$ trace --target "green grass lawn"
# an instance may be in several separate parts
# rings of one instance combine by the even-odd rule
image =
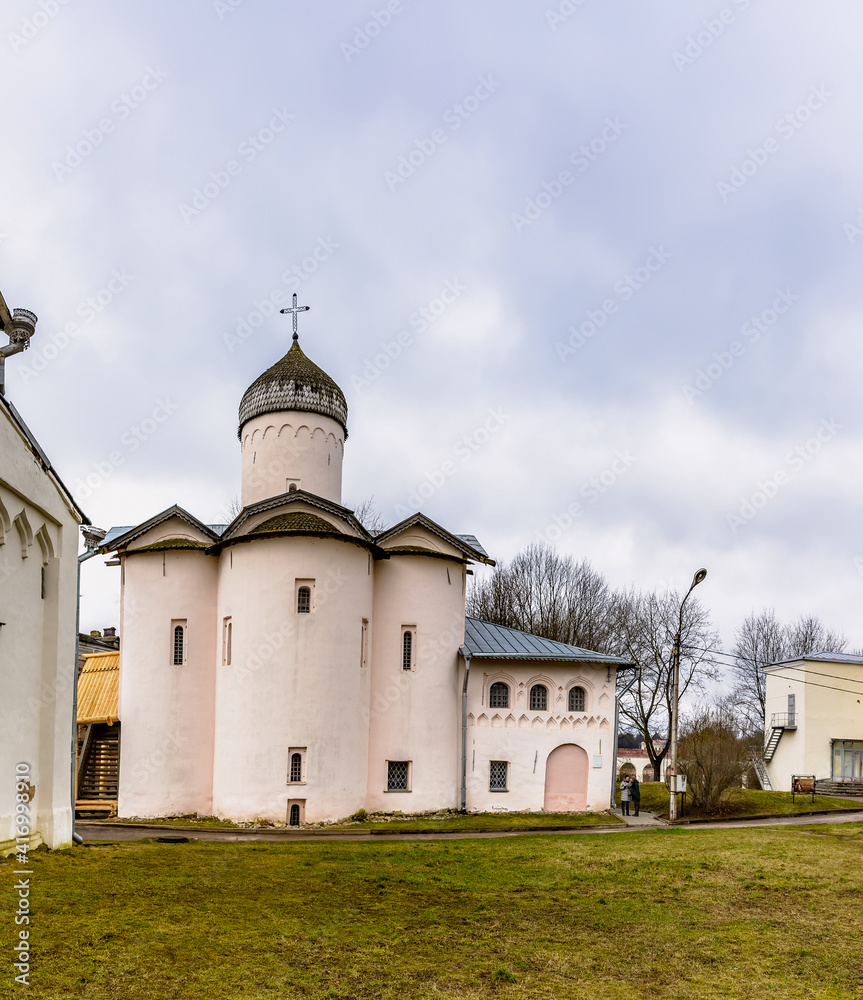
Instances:
[[[619,825],[622,821],[610,813],[471,813],[463,815],[454,810],[446,813],[414,816],[389,813],[386,817],[373,814],[361,822],[347,820],[315,829],[330,829],[336,831],[369,831],[385,833],[483,831],[547,829],[570,829],[586,827]],[[139,822],[149,825],[177,827],[218,827],[237,828],[237,824],[210,817],[199,818],[194,815],[156,819],[132,820],[117,818],[104,821],[109,824]],[[87,823],[87,818],[80,818],[78,822]]]
[[[859,948],[863,883],[862,842],[833,836],[811,837],[780,828],[725,831],[654,830],[634,835],[592,834],[449,841],[248,843],[110,844],[32,855],[32,979],[29,988],[15,986],[10,958],[3,969],[0,995],[55,1000],[234,1000],[346,998],[353,1000],[454,1000],[458,998],[512,998],[516,1000],[668,1000],[850,998],[863,996]],[[12,910],[13,862],[0,863],[8,913]],[[11,956],[12,919],[7,916],[0,932],[5,955]]]
[[[383,821],[371,816],[368,821],[350,824],[349,829],[361,829],[384,833],[425,832],[438,832],[556,829],[572,829],[586,827],[619,825],[622,821],[610,813],[469,813],[464,815],[454,812],[444,816],[431,816],[393,817]]]
[[[724,819],[760,816],[805,814],[826,811],[850,811],[863,809],[863,803],[859,800],[843,799],[830,796],[816,795],[813,802],[809,795],[796,795],[796,801],[792,802],[792,793],[736,788],[727,790],[723,799],[723,810],[719,816],[707,817],[690,807],[688,797],[684,818],[705,818]],[[667,786],[662,782],[641,783],[641,807],[643,811],[661,814],[667,818],[669,795]]]

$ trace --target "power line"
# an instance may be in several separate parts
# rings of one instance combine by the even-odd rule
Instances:
[[[835,675],[823,673],[819,671],[816,676],[831,679],[837,679],[852,683],[863,684],[863,677],[859,680],[841,675]],[[739,659],[733,654],[726,653],[722,651],[716,651],[702,650],[698,647],[699,651],[709,652],[728,657],[732,657],[735,661]],[[796,667],[789,665],[783,665],[782,669],[793,670],[804,673],[809,672],[803,667]],[[764,670],[764,667],[759,667],[760,670]],[[784,678],[793,680],[795,678]],[[813,661],[816,662],[826,662],[824,661]],[[859,692],[851,692],[854,693],[861,693]]]
[[[824,688],[854,695],[862,695],[863,691],[847,689],[829,685],[818,684],[817,682],[805,680],[800,678],[791,678],[778,674],[772,674],[772,676],[793,681],[796,683]]]

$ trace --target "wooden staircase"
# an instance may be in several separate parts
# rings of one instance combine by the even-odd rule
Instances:
[[[104,724],[88,726],[79,756],[77,779],[76,811],[93,811],[115,813],[118,795],[119,761],[119,725],[108,726]]]

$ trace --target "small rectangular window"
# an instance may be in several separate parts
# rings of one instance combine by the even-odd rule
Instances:
[[[387,791],[410,791],[410,761],[388,761]]]
[[[232,617],[224,617],[223,622],[222,651],[222,663],[226,666],[230,666],[232,661]]]
[[[490,761],[490,766],[489,791],[508,791],[508,762],[504,761]]]
[[[184,665],[187,661],[188,646],[187,639],[187,620],[172,620],[171,625],[171,637],[172,665]]]

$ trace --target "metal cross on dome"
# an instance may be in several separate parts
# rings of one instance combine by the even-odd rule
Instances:
[[[298,306],[297,303],[298,296],[295,292],[292,297],[292,306],[279,311],[283,314],[292,314],[293,324],[293,341],[298,342],[297,318],[299,312],[307,311],[311,308],[308,306]]]

